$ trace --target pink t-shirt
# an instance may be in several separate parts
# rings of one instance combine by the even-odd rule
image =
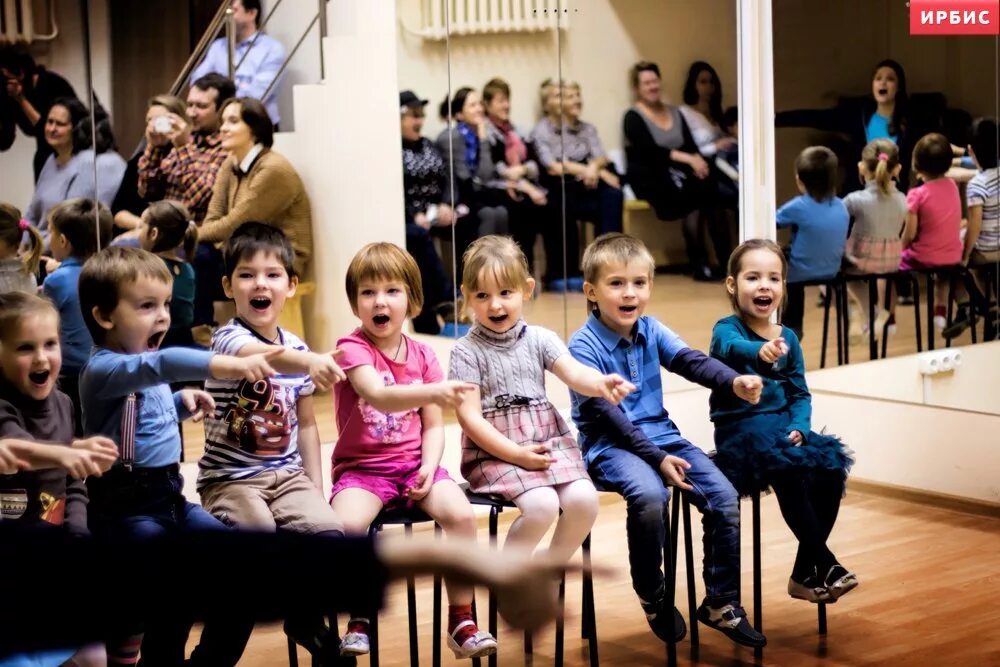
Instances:
[[[961,261],[963,246],[960,235],[961,221],[961,204],[958,187],[951,178],[939,178],[909,190],[906,199],[908,211],[918,215],[918,224],[916,237],[904,253],[903,268],[909,268],[945,266],[956,264]],[[916,266],[904,266],[907,264],[916,264]]]
[[[420,465],[422,443],[422,423],[419,409],[387,414],[380,412],[359,397],[348,380],[336,384],[334,388],[337,427],[339,435],[333,454],[333,478],[334,482],[346,469],[361,469],[375,473],[391,474],[400,469],[401,465],[410,462]],[[380,351],[358,328],[350,335],[337,341],[337,346],[344,352],[337,362],[346,371],[365,365],[372,366],[382,378],[386,386],[435,383],[442,381],[443,375],[436,356],[430,347],[404,336],[406,350],[405,363],[395,362]]]

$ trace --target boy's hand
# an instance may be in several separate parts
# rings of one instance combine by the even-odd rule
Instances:
[[[7,475],[12,475],[21,470],[26,470],[30,468],[29,463],[19,458],[13,447],[6,442],[0,441],[0,474]]]
[[[312,353],[311,360],[309,366],[309,374],[317,388],[324,392],[337,383],[346,380],[346,374],[334,360],[338,356],[342,355],[343,351],[338,348],[330,352],[324,354],[318,353]]]
[[[461,404],[466,394],[478,389],[477,385],[468,382],[454,381],[449,380],[440,382],[432,385],[431,402],[437,406],[456,408]]]
[[[180,389],[181,401],[186,410],[191,414],[190,419],[194,422],[199,422],[204,419],[207,415],[213,413],[215,409],[215,402],[211,395],[206,391],[195,389]]]
[[[636,390],[636,386],[627,381],[618,374],[605,375],[599,388],[601,392],[601,396],[610,402],[614,405],[618,405],[625,397]]]
[[[661,475],[668,484],[684,490],[691,490],[694,488],[685,481],[685,475],[684,471],[691,467],[689,463],[683,459],[668,454],[661,462],[659,467],[659,471]]]
[[[89,476],[100,476],[111,467],[118,457],[117,448],[111,440],[100,436],[75,441],[68,447],[60,448],[59,455],[60,467],[65,469],[70,477],[80,480],[85,479]]]
[[[761,360],[768,364],[772,364],[788,353],[788,347],[783,337],[779,337],[764,344],[761,348],[758,355]]]
[[[403,494],[411,501],[419,501],[425,498],[431,489],[434,482],[434,477],[438,466],[427,465],[423,465],[419,468],[417,479],[415,486],[407,488]]]
[[[802,444],[804,440],[804,436],[801,432],[797,430],[793,430],[788,434],[788,438],[791,442],[797,446]]]
[[[268,362],[284,352],[284,347],[274,347],[274,349],[265,352],[242,357],[237,357],[226,355],[215,355],[210,363],[210,374],[217,379],[244,379],[250,382],[255,382],[277,374]]]
[[[543,444],[521,447],[521,452],[519,458],[514,463],[527,470],[546,470],[556,460],[551,456],[549,447]]]
[[[760,399],[763,384],[761,378],[755,375],[741,375],[734,379],[733,384],[733,391],[737,396],[755,406]]]

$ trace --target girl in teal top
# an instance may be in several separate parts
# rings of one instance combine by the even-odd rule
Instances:
[[[798,339],[790,329],[771,322],[771,316],[784,299],[787,264],[783,254],[775,242],[757,239],[742,243],[730,256],[726,286],[736,314],[719,320],[714,327],[710,348],[711,355],[738,372],[761,375],[764,384],[760,401],[755,406],[715,390],[710,398],[711,418],[715,424],[716,464],[743,496],[771,487],[777,496],[782,515],[800,543],[788,586],[790,596],[814,602],[833,602],[858,585],[857,577],[841,565],[826,543],[836,519],[845,487],[845,479],[854,459],[837,438],[811,430],[811,397],[805,380],[803,355]]]
[[[165,263],[173,278],[173,283],[170,307],[171,325],[161,344],[161,348],[181,346],[194,346],[191,330],[194,318],[195,272],[189,260],[194,257],[197,244],[198,230],[185,206],[179,202],[171,200],[162,200],[151,204],[142,214],[139,235],[141,247],[159,256]]]

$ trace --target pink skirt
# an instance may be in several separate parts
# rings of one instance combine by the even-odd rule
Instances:
[[[850,236],[847,241],[845,249],[845,255],[848,265],[844,270],[848,273],[873,274],[893,273],[899,270],[902,251],[902,244],[900,238],[883,239],[861,236]]]
[[[589,479],[579,448],[568,427],[556,409],[547,402],[484,412],[484,418],[508,439],[522,446],[547,444],[554,460],[546,470],[527,470],[511,463],[497,459],[481,449],[465,435],[463,445],[461,471],[473,492],[496,495],[510,501],[526,491],[537,487],[561,485],[581,479]]]

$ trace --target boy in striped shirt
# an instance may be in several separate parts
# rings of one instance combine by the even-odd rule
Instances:
[[[258,381],[209,379],[205,387],[216,403],[214,412],[205,419],[205,453],[200,461],[197,485],[204,507],[227,525],[240,529],[272,531],[279,529],[310,534],[342,535],[342,524],[324,498],[319,435],[315,419],[312,395],[316,387],[324,389],[346,377],[331,354],[313,353],[299,337],[277,326],[285,301],[294,295],[298,280],[293,268],[294,250],[281,230],[262,223],[248,222],[236,230],[223,248],[225,275],[222,282],[226,295],[235,301],[236,316],[213,334],[212,351],[240,357],[261,353],[280,345],[285,351],[269,360],[278,375]],[[326,629],[322,619],[291,619],[286,622],[286,633],[323,658],[335,659],[340,640]],[[283,566],[273,563],[276,573]]]

